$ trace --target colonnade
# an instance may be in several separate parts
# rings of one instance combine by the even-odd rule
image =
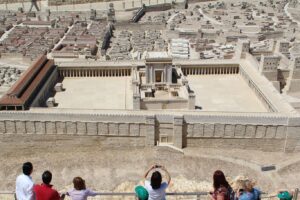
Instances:
[[[185,75],[201,75],[218,74],[238,74],[239,72],[239,68],[238,66],[235,66],[231,67],[182,67],[182,70]]]
[[[104,68],[98,69],[85,69],[79,68],[81,69],[72,68],[74,69],[59,69],[59,72],[60,76],[65,77],[115,77],[130,76],[131,74],[131,69],[120,69],[122,68],[116,69],[102,69]]]

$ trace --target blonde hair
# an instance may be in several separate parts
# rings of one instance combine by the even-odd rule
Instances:
[[[249,177],[243,176],[237,176],[232,183],[232,189],[236,192],[237,192],[242,189],[248,191],[252,191],[253,188],[255,184],[255,181],[248,178]]]
[[[254,187],[255,183],[253,180],[245,180],[244,183],[246,192],[247,191],[252,191]]]

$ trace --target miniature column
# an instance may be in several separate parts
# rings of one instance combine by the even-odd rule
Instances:
[[[182,148],[183,146],[183,116],[174,116],[173,123],[173,142],[174,146],[178,148]]]
[[[146,116],[146,127],[147,125],[146,134],[146,138],[145,138],[146,140],[145,145],[149,147],[154,146],[156,145],[155,136],[155,116]]]

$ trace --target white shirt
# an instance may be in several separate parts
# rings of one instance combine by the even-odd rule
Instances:
[[[18,176],[16,180],[16,194],[17,200],[34,200],[34,196],[33,189],[34,184],[31,177],[23,174],[22,174]]]
[[[165,191],[168,186],[168,184],[164,182],[161,184],[160,188],[156,189],[153,189],[150,182],[146,180],[145,183],[145,187],[148,192],[149,195],[148,200],[165,200]]]
[[[73,189],[69,191],[68,191],[67,195],[71,197],[72,200],[87,200],[87,197],[90,196],[95,196],[98,194],[94,192],[91,190],[87,189],[81,190],[77,190]]]

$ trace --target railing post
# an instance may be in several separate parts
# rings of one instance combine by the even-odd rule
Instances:
[[[200,200],[201,196],[200,194],[197,194],[196,197],[197,200]]]
[[[294,197],[293,200],[297,200],[299,191],[299,188],[296,188],[294,193]]]

